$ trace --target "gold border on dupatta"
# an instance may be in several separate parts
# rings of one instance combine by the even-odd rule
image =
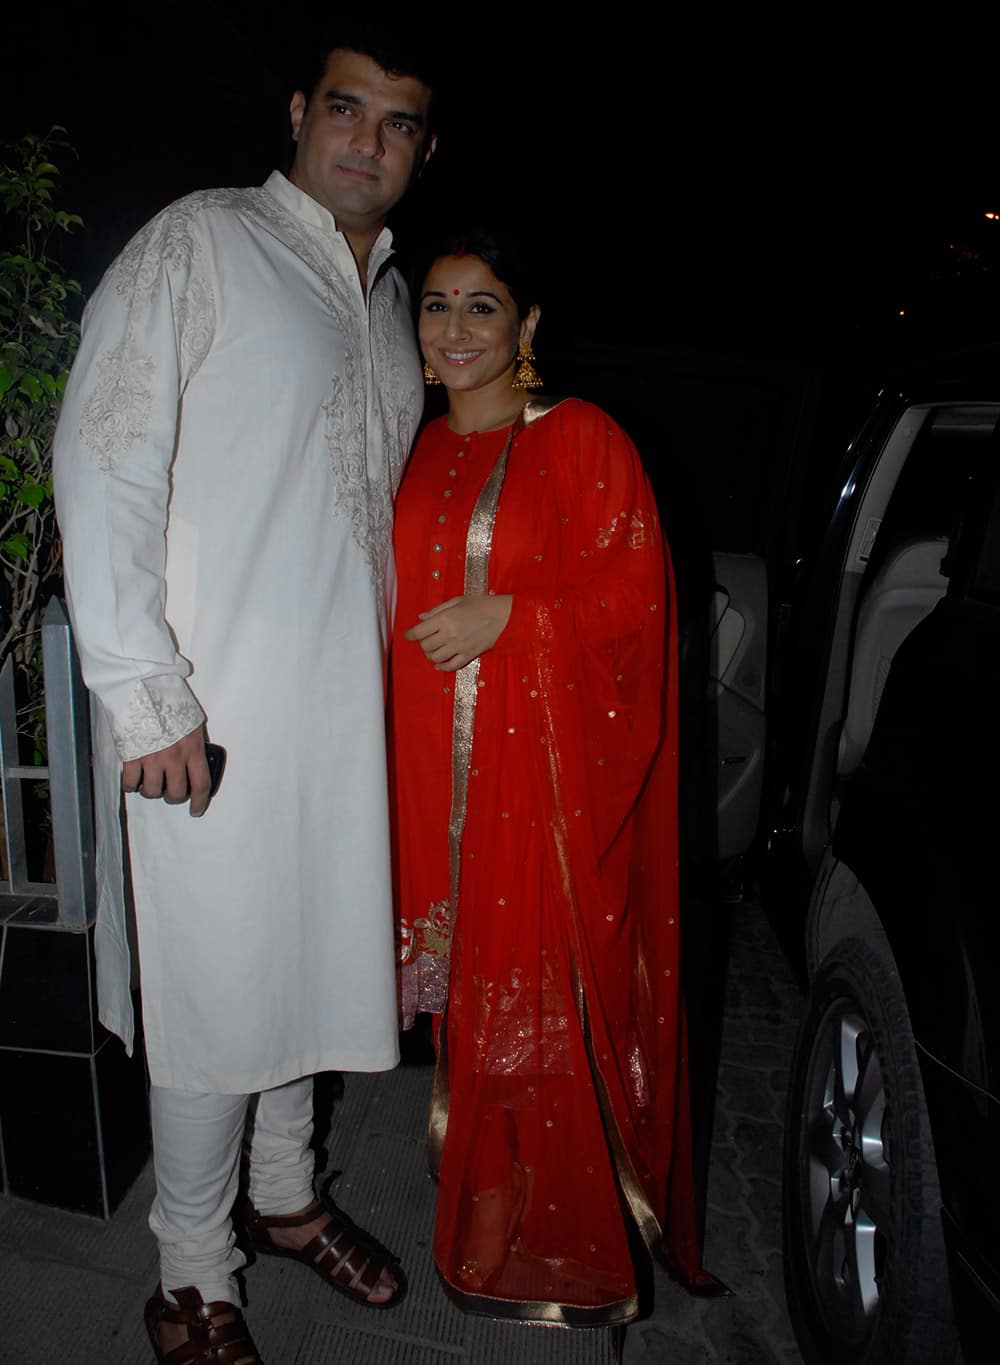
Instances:
[[[573,963],[573,972],[579,984],[577,991],[582,1030],[606,1136],[614,1158],[620,1187],[638,1230],[651,1253],[662,1239],[662,1225],[655,1211],[647,1198],[628,1153],[613,1111],[605,1079],[596,1059],[585,992],[577,965]]]
[[[459,897],[461,843],[465,822],[480,661],[478,657],[456,672],[453,702],[452,773],[452,800],[449,821],[449,915],[453,932]],[[526,426],[559,404],[560,399],[536,399],[529,401],[513,424],[502,449],[476,501],[467,534],[464,582],[464,595],[487,595],[488,569],[497,509],[505,477],[509,452],[515,439]],[[447,1004],[439,1025],[437,1056],[428,1127],[428,1160],[432,1175],[438,1176],[446,1131],[450,1090],[447,1061]]]
[[[507,1320],[570,1328],[592,1328],[621,1326],[633,1321],[638,1316],[639,1308],[638,1297],[634,1295],[611,1304],[586,1308],[547,1301],[508,1300],[462,1291],[441,1275],[442,1282],[449,1297],[460,1307],[467,1311]]]
[[[555,745],[550,743],[547,748],[552,783],[559,823],[552,830],[558,858],[563,891],[571,915],[575,949],[571,963],[572,981],[577,1011],[606,1138],[614,1161],[620,1189],[639,1232],[650,1251],[654,1251],[662,1236],[662,1225],[643,1189],[628,1152],[614,1113],[607,1084],[597,1059],[593,1039],[585,987],[579,964],[582,958],[580,919],[566,851],[566,821]]]
[[[449,823],[450,914],[453,927],[459,901],[461,841],[465,823],[479,671],[478,657],[456,673],[453,708],[452,801]],[[467,1310],[512,1320],[566,1327],[616,1327],[634,1320],[638,1314],[638,1296],[591,1308],[546,1301],[512,1301],[461,1290],[441,1274],[442,1282],[452,1300]],[[606,1136],[623,1196],[644,1241],[652,1249],[661,1236],[661,1226],[642,1189],[614,1117],[607,1086],[596,1060],[582,976],[576,958],[573,963],[573,982],[577,1009]],[[484,595],[488,588],[488,567],[496,515],[511,446],[523,428],[555,407],[560,400],[531,399],[513,428],[476,502],[467,535],[464,589],[466,595]],[[439,1027],[436,1065],[428,1128],[428,1154],[431,1173],[438,1177],[447,1126],[450,1091],[447,1050],[447,1005]],[[574,917],[574,928],[579,944],[579,927],[562,829],[554,831],[565,893]],[[552,774],[560,812],[558,772]]]

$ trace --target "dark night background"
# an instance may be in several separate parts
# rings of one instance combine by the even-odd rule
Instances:
[[[789,573],[798,503],[833,482],[831,458],[843,450],[872,395],[894,365],[944,350],[958,359],[995,335],[1000,291],[1000,206],[995,59],[986,8],[937,8],[930,23],[909,10],[899,22],[872,6],[800,6],[784,11],[632,5],[459,7],[411,5],[437,37],[452,93],[438,153],[393,224],[403,254],[427,225],[498,206],[520,218],[545,262],[546,293],[536,347],[548,390],[598,400],[632,433],[654,481],[676,566],[685,664],[681,671],[685,848],[697,857],[713,846],[715,791],[704,705],[714,548],[767,555],[771,585]],[[303,31],[317,7],[177,2],[169,6],[21,6],[0,16],[0,139],[63,124],[79,158],[66,160],[61,206],[83,215],[87,229],[70,244],[69,265],[88,293],[120,247],[156,210],[196,187],[257,183],[288,163],[287,113]],[[711,915],[686,945],[689,965],[717,960]]]
[[[419,13],[438,38],[452,93],[438,156],[394,224],[403,253],[427,224],[498,205],[527,226],[544,261],[548,290],[537,346],[548,385],[603,401],[634,433],[654,474],[714,545],[760,549],[771,534],[790,460],[801,439],[804,405],[813,412],[840,389],[873,383],[893,360],[993,335],[1000,224],[984,214],[1000,208],[994,86],[986,31],[970,16],[939,15],[935,28],[878,26],[876,10],[799,10],[786,17],[646,9],[626,2],[591,12],[573,7],[427,7]],[[64,124],[79,160],[64,159],[62,206],[82,214],[87,229],[70,244],[69,264],[88,292],[123,242],[155,211],[180,194],[206,185],[258,183],[288,156],[287,111],[301,40],[318,7],[248,7],[206,2],[199,6],[26,8],[3,19],[2,138]]]

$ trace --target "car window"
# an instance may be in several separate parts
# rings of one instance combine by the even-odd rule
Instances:
[[[868,568],[869,582],[885,562],[906,542],[952,539],[968,497],[969,487],[979,483],[993,458],[993,434],[997,419],[996,409],[950,406],[938,409],[920,430],[897,481],[875,540]]]

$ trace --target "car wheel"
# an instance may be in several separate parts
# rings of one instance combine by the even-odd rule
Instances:
[[[951,1312],[936,1166],[918,1063],[905,998],[887,943],[882,954],[860,938],[843,940],[827,955],[812,983],[794,1054],[788,1102],[784,1158],[784,1269],[789,1311],[807,1365],[948,1365],[958,1354]]]

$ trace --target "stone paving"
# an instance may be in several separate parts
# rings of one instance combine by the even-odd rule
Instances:
[[[740,905],[733,908],[731,949],[727,976],[706,1217],[704,1263],[732,1292],[730,1297],[712,1300],[692,1299],[659,1272],[653,1317],[628,1329],[624,1353],[624,1365],[800,1365],[801,1359],[788,1318],[783,1290],[780,1213],[781,1157],[785,1092],[794,1036],[801,1007],[801,994],[760,908]]]
[[[412,1064],[381,1076],[348,1076],[327,1143],[328,1167],[343,1171],[335,1187],[338,1201],[400,1254],[411,1277],[408,1297],[399,1308],[383,1314],[356,1307],[294,1264],[264,1258],[248,1269],[249,1321],[268,1365],[611,1365],[621,1348],[609,1332],[528,1327],[465,1316],[443,1295],[434,1272],[429,1250],[435,1194],[426,1170],[422,1135],[431,1075],[427,1064]],[[693,1299],[657,1271],[653,1314],[627,1331],[621,1358],[625,1365],[792,1365],[800,1360],[785,1312],[781,1269],[779,1201],[783,1098],[800,996],[761,911],[752,905],[732,909],[732,948],[727,982],[706,1220],[705,1263],[733,1292],[726,1299]],[[0,1201],[0,1365],[149,1365],[151,1356],[141,1320],[142,1306],[157,1280],[153,1243],[144,1225],[153,1181],[148,1167],[108,1225],[11,1199]]]

